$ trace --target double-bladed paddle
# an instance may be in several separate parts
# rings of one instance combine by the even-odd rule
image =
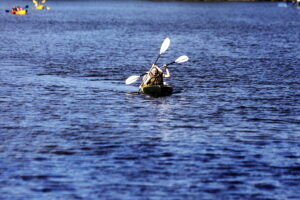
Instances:
[[[166,51],[170,45],[170,40],[169,38],[165,38],[161,46],[159,54],[154,63],[155,64],[156,64],[161,55],[166,52]],[[139,76],[135,75],[131,76],[130,77],[126,79],[125,83],[128,84],[134,83],[135,82],[141,77],[147,73],[145,73]],[[151,69],[150,70],[151,72]]]
[[[135,82],[140,78],[146,74],[148,73],[144,73],[140,75],[134,75],[127,78],[125,82],[127,84],[131,84]],[[188,57],[184,55],[185,56],[182,56],[178,57],[175,61],[171,62],[168,65],[167,63],[167,67],[169,65],[182,63],[188,61],[189,58]]]
[[[27,4],[23,9],[29,8],[29,6]],[[5,10],[7,13],[11,11],[12,10]]]

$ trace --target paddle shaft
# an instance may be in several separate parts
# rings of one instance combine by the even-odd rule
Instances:
[[[160,53],[154,63],[155,66],[157,62],[161,55]]]
[[[173,61],[173,62],[166,64],[166,66],[171,65],[177,63]]]

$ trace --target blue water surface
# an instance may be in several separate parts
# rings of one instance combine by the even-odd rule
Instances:
[[[19,5],[31,5],[26,16],[11,15],[3,10],[12,7],[12,1],[1,2],[0,27],[0,199],[26,200],[81,199],[117,199],[132,200],[149,199],[154,200],[173,199],[299,199],[300,161],[300,10],[293,7],[283,8],[274,3],[221,3],[130,1],[50,1],[46,3],[52,10],[33,10],[31,1],[18,1]],[[132,75],[138,75],[147,71],[158,55],[161,44],[166,37],[171,38],[171,45],[165,54],[158,60],[159,65],[171,62],[181,55],[188,55],[190,60],[183,64],[169,66],[172,77],[166,81],[174,87],[174,94],[167,97],[154,98],[137,93],[139,82],[126,86],[124,80]]]

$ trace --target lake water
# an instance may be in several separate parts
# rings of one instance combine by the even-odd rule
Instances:
[[[300,161],[300,10],[295,8],[281,8],[275,3],[208,3],[117,1],[50,1],[46,4],[53,9],[46,11],[32,10],[32,2],[18,1],[19,5],[31,4],[27,16],[16,16],[3,12],[12,6],[11,2],[1,0],[0,29],[0,140],[0,199],[26,200],[81,199],[119,199],[132,200],[149,199],[154,200],[173,199],[300,199]],[[132,75],[138,75],[148,70],[158,55],[161,44],[167,36],[171,39],[171,46],[158,62],[159,65],[171,62],[181,55],[188,55],[190,60],[184,64],[168,66],[172,76],[167,82],[174,86],[174,94],[167,97],[155,98],[137,93],[139,82],[126,86],[124,80]]]

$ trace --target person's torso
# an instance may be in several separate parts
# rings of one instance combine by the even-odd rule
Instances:
[[[148,84],[151,85],[163,85],[163,73],[159,73],[156,75],[155,75],[150,72],[149,74],[150,76],[150,80]]]

